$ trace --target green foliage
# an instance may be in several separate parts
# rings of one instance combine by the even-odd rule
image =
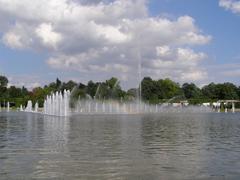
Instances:
[[[93,99],[96,94],[97,89],[99,85],[98,83],[94,83],[93,81],[89,81],[87,85],[86,93],[92,97]]]
[[[8,83],[8,79],[4,76],[0,76],[0,87],[7,87]]]
[[[226,100],[239,99],[239,90],[234,84],[230,83],[216,84],[212,83],[208,85],[203,87],[202,90],[202,92],[205,97],[205,98],[214,99]]]
[[[110,78],[112,79],[106,80],[106,85],[111,89],[118,88],[119,89],[120,88],[118,79],[114,77]]]
[[[56,88],[59,89],[61,88],[62,83],[57,77],[56,82]]]
[[[71,90],[78,85],[77,83],[71,80],[66,83],[63,83],[61,87],[61,90],[68,89],[66,90]]]
[[[89,81],[87,86],[86,89],[87,94],[91,96],[92,98],[101,99],[126,99],[127,93],[121,89],[119,80],[117,78],[113,77],[111,79],[107,80],[104,82],[100,82],[94,83],[93,81]]]
[[[97,93],[95,98],[100,99],[109,99],[110,98],[112,93],[111,92],[110,87],[105,83],[101,83],[98,88],[99,88],[98,91],[98,95]]]
[[[22,96],[22,92],[21,88],[16,88],[15,86],[11,86],[8,90],[8,96],[12,98],[17,98]]]
[[[184,83],[182,87],[182,89],[186,98],[189,99],[197,99],[202,97],[202,93],[200,88],[197,87],[194,83],[188,84],[189,83]]]
[[[142,97],[144,100],[148,100],[152,99],[152,95],[157,94],[157,89],[155,85],[154,86],[154,81],[149,77],[145,77],[142,81],[141,83],[142,87]]]
[[[216,85],[217,84],[211,83],[208,85],[207,85],[202,88],[202,92],[205,98],[213,99],[217,99],[217,92],[216,94],[217,90]]]
[[[0,87],[0,97],[3,98],[7,98],[8,96],[8,91],[7,87]]]
[[[156,81],[151,79],[150,77],[145,77],[142,82],[142,96],[145,101],[149,101],[151,103],[156,103],[163,99],[169,99],[174,97],[175,96],[182,96],[183,94],[183,92],[178,83],[176,83],[173,81],[169,79],[161,79]]]
[[[163,89],[161,90],[161,94],[159,94],[159,97],[162,99],[169,99],[175,96],[182,96],[183,94],[182,89],[181,89],[179,84],[169,79],[164,79],[166,80],[159,80],[158,83],[159,88]]]
[[[138,90],[139,89],[133,88],[131,89],[129,89],[126,94],[127,97],[132,100],[137,98]]]
[[[125,92],[123,92],[120,86],[120,82],[117,78],[113,77],[111,79],[107,80],[106,79],[106,83],[107,89],[105,93],[107,93],[109,94],[104,96],[109,98],[113,99],[116,99],[123,98],[125,94]]]
[[[90,98],[88,97],[99,99],[111,99],[124,100],[126,101],[131,100],[135,100],[138,96],[139,89],[134,88],[127,91],[121,89],[120,82],[117,78],[113,77],[108,80],[104,82],[97,82],[89,81],[87,85],[79,83],[79,84],[71,80],[67,82],[63,82],[57,78],[56,81],[42,87],[35,88],[30,91],[24,87],[18,88],[20,87],[11,86],[7,89],[8,80],[5,76],[0,76],[0,101],[3,105],[3,103],[8,101],[14,103],[17,108],[22,104],[24,107],[29,99],[33,101],[33,103],[38,102],[41,108],[43,106],[44,100],[47,96],[54,92],[58,91],[62,91],[66,89],[71,91],[71,106],[73,106],[79,98]],[[168,101],[171,99],[176,102],[187,99],[190,104],[200,104],[204,102],[212,102],[218,100],[229,100],[234,99],[236,100],[240,98],[240,88],[231,83],[216,84],[212,83],[203,87],[202,89],[198,88],[195,84],[191,83],[187,83],[183,84],[181,89],[179,84],[169,79],[154,80],[149,77],[145,77],[141,82],[142,88],[142,99],[149,103],[160,103]]]
[[[34,88],[31,93],[31,99],[33,102],[34,103],[38,102],[40,107],[42,107],[44,102],[45,96],[46,98],[47,93],[43,88],[39,87],[35,88]]]

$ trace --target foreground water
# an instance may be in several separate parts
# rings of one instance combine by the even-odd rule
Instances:
[[[153,115],[141,115],[119,116],[115,115],[89,116],[75,116],[68,118],[51,117],[24,113],[0,113],[0,179],[103,179],[195,179],[240,179],[240,114],[194,113],[184,113]]]

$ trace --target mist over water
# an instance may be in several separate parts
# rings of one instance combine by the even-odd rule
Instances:
[[[240,176],[240,125],[239,114],[203,113],[168,113],[141,115],[76,115],[69,117],[56,117],[27,113],[0,113],[0,179],[50,179],[184,179],[235,178]]]

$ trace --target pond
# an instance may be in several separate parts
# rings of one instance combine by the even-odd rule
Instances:
[[[224,113],[163,113],[156,115],[87,115],[73,116],[66,118],[55,117],[21,112],[16,112],[6,113],[2,112],[0,115],[0,179],[103,179],[188,179],[228,179],[240,177],[240,114]]]

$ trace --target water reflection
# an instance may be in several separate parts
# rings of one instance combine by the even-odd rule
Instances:
[[[35,167],[33,172],[32,172],[31,176],[35,178],[58,178],[63,176],[65,174],[59,168],[58,163],[64,160],[65,156],[68,156],[68,140],[69,142],[68,136],[70,128],[69,125],[69,119],[67,118],[51,116],[42,116],[42,130],[40,129],[38,130],[42,133],[39,138],[41,141],[40,143],[42,147],[39,152],[40,156]]]
[[[240,176],[239,170],[240,166],[240,123],[238,114],[166,114],[162,114],[157,116],[149,115],[142,116],[138,115],[122,116],[111,115],[77,116],[73,116],[69,118],[63,118],[22,113],[0,113],[0,179],[16,179],[16,177],[23,179],[112,179],[177,179],[234,178]]]

